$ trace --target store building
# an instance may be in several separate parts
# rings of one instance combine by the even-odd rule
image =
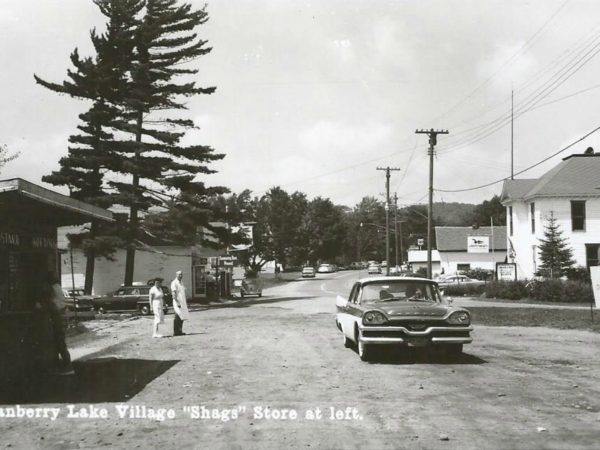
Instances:
[[[0,276],[0,381],[13,379],[29,370],[49,364],[53,356],[51,323],[46,314],[37,306],[42,286],[48,272],[60,273],[60,259],[57,248],[57,227],[84,223],[93,220],[113,221],[111,212],[57,193],[21,179],[0,180]]]

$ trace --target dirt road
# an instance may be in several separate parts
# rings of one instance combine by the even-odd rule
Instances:
[[[51,378],[46,385],[33,387],[27,397],[16,398],[0,408],[1,445],[12,448],[212,448],[280,448],[533,449],[599,448],[600,436],[600,334],[535,328],[478,327],[463,359],[453,362],[420,355],[407,358],[388,357],[377,363],[362,363],[354,351],[343,347],[341,337],[334,324],[335,293],[346,293],[357,273],[345,272],[271,288],[262,299],[246,299],[236,307],[210,308],[193,312],[184,327],[188,336],[151,340],[151,319],[143,318],[103,329],[92,343],[80,338],[70,344],[80,358],[75,377]],[[17,418],[1,418],[18,404],[23,408],[57,408],[59,417]],[[96,418],[81,417],[83,412]]]

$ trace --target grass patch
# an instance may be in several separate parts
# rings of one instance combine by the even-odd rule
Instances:
[[[590,310],[584,309],[579,310],[557,309],[531,308],[522,307],[516,308],[492,307],[469,307],[474,325],[502,326],[545,327],[560,329],[573,329],[600,332],[600,313],[594,310],[594,324],[592,324]]]

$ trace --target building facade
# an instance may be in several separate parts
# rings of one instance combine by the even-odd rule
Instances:
[[[442,273],[448,274],[475,269],[491,270],[495,271],[496,263],[505,262],[507,255],[506,226],[486,226],[484,227],[435,227],[437,249],[439,253]]]
[[[584,154],[576,154],[565,158],[554,168],[539,178],[531,179],[505,180],[501,200],[506,207],[507,219],[507,241],[509,261],[517,264],[517,276],[521,279],[532,278],[540,267],[539,249],[549,217],[553,216],[559,228],[571,249],[577,266],[588,267],[598,265],[600,246],[600,162],[600,155],[589,151]]]

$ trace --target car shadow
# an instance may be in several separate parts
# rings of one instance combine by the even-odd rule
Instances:
[[[399,365],[422,364],[462,365],[474,365],[487,364],[487,361],[477,356],[467,353],[463,353],[457,356],[445,354],[437,350],[414,348],[406,349],[378,349],[376,350],[370,363],[378,364]]]
[[[138,393],[148,384],[179,362],[178,360],[158,360],[124,359],[112,357],[88,359],[73,362],[74,374],[68,375],[62,375],[54,373],[38,374],[28,377],[10,385],[4,385],[0,387],[0,404],[65,403],[90,403],[123,402],[128,401]]]

